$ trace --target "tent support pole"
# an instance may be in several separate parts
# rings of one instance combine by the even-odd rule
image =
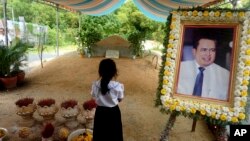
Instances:
[[[57,3],[56,8],[56,20],[57,32],[56,37],[57,35],[57,39],[56,42],[57,40],[56,45],[57,56],[59,56],[59,20],[58,16],[59,6]]]
[[[4,21],[4,29],[5,39],[6,47],[8,47],[8,33],[7,20],[7,14],[6,13],[7,9],[6,11],[7,5],[7,1],[6,0],[2,0],[3,6]]]

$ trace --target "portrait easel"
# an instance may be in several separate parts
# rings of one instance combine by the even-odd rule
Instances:
[[[175,113],[171,113],[165,128],[162,133],[160,140],[161,141],[169,141],[169,134],[173,127],[176,120],[177,115]],[[216,141],[228,141],[228,137],[226,133],[226,129],[225,126],[221,126],[217,125],[215,130],[217,131],[214,131]],[[197,121],[197,119],[193,119],[192,128],[191,127],[191,132],[195,132]]]
[[[156,105],[161,107],[162,112],[169,114],[169,119],[168,119],[164,130],[161,135],[160,141],[169,141],[170,130],[172,130],[177,117],[180,115],[193,119],[191,127],[191,132],[195,132],[198,119],[206,121],[208,127],[215,136],[215,140],[220,141],[227,141],[227,133],[226,126],[232,124],[232,125],[239,124],[244,120],[245,120],[247,112],[236,110],[246,108],[247,102],[247,98],[249,95],[249,82],[250,72],[249,68],[250,60],[245,61],[245,57],[250,58],[250,47],[242,44],[242,43],[250,45],[250,41],[243,38],[249,36],[249,28],[241,28],[242,26],[249,27],[250,23],[248,21],[250,17],[250,12],[243,10],[235,10],[225,9],[215,10],[199,8],[193,10],[187,9],[183,9],[175,11],[168,17],[167,27],[166,48],[164,51],[165,57],[163,60],[160,75],[161,76],[157,93]],[[223,41],[225,46],[221,48],[226,50],[228,46],[231,48],[230,52],[231,58],[229,67],[226,65],[223,66],[231,73],[222,78],[227,78],[231,81],[223,83],[229,83],[228,87],[224,85],[219,87],[217,84],[213,89],[218,88],[221,92],[213,92],[214,96],[203,96],[209,99],[198,99],[189,95],[185,96],[184,94],[192,94],[192,87],[184,87],[189,84],[186,80],[178,78],[185,78],[195,71],[187,72],[191,69],[181,69],[183,52],[185,43],[187,48],[189,44],[185,39],[190,34],[184,34],[194,29],[199,30],[206,29],[223,32],[229,38]],[[218,97],[219,93],[223,93],[228,92],[223,94],[224,98]],[[204,92],[205,94],[209,94],[211,92]],[[223,55],[227,55],[227,50]],[[220,62],[226,62],[228,61],[222,60]],[[238,38],[239,33],[242,37]],[[227,60],[227,56],[223,57]],[[219,73],[221,75],[227,73]],[[212,83],[216,81],[208,81]],[[195,18],[197,21],[193,22]],[[176,93],[175,97],[172,96]],[[183,88],[180,90],[177,88]],[[224,90],[221,88],[227,88]]]

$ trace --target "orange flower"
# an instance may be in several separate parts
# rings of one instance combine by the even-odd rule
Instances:
[[[232,12],[226,12],[226,17],[231,18],[232,16]]]
[[[247,94],[247,91],[243,90],[241,93],[242,98],[243,97],[247,96],[248,92]]]
[[[188,14],[188,12],[187,11],[183,11],[182,14],[183,16],[187,16]]]
[[[211,115],[212,118],[215,118],[216,117],[216,113],[214,112],[212,112]]]
[[[173,44],[170,43],[170,45],[169,43],[167,47],[169,48],[173,48]]]
[[[247,49],[246,51],[246,55],[250,55],[250,49]]]
[[[176,21],[176,18],[173,17],[172,20],[172,22]]]
[[[243,12],[239,12],[239,17],[244,17],[245,13]]]
[[[228,118],[227,117],[225,114],[222,114],[220,117],[221,120],[224,121]]]
[[[239,113],[239,119],[244,120],[246,116],[244,113]]]
[[[246,106],[246,102],[241,101],[240,104],[241,107],[245,107]]]
[[[176,109],[176,105],[171,105],[170,108],[171,112],[172,111]]]
[[[246,40],[248,41],[246,41],[249,46],[250,44],[250,38],[248,39]]]
[[[162,89],[161,92],[161,94],[165,95],[167,93],[166,89]]]
[[[231,120],[233,123],[237,123],[238,122],[238,118],[234,116],[234,117],[231,118]]]
[[[169,39],[175,39],[174,35],[171,34],[169,37]]]
[[[250,60],[245,60],[245,64],[248,66],[250,66]]]
[[[165,70],[164,73],[165,76],[169,76],[171,73],[167,70]]]
[[[163,84],[166,85],[168,84],[168,80],[163,80]]]
[[[171,24],[170,27],[171,30],[175,28],[175,25],[173,24]]]
[[[246,70],[243,71],[243,75],[245,76],[249,76],[250,75],[250,71],[246,69]]]
[[[210,14],[209,13],[208,11],[204,11],[203,14],[204,17],[206,17]]]
[[[171,66],[171,62],[167,61],[166,61],[165,65],[167,66]]]
[[[196,109],[195,108],[191,108],[191,111],[189,111],[193,114],[197,113],[196,112]]]
[[[215,17],[219,17],[220,16],[220,12],[218,11],[215,12]]]
[[[206,111],[204,110],[202,110],[200,111],[201,115],[205,115],[206,113]]]
[[[198,15],[198,11],[196,10],[195,9],[192,13],[193,16],[197,16]]]
[[[242,83],[242,85],[247,86],[249,83],[249,81],[247,80],[243,80]]]
[[[183,111],[187,109],[183,106],[181,106],[180,111]]]
[[[171,53],[168,52],[166,55],[167,58],[170,58],[171,57]]]

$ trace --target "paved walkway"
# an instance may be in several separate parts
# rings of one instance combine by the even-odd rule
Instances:
[[[34,67],[38,67],[40,65],[41,67],[41,61],[38,54],[30,54],[28,55],[27,66],[23,68],[26,72],[30,72]],[[51,53],[44,52],[43,55],[43,62],[46,62],[51,60],[55,58],[70,52],[73,52],[71,51],[61,51],[60,53],[59,51],[59,56],[56,55],[58,54],[53,52]]]

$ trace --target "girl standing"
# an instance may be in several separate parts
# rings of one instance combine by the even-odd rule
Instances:
[[[117,75],[117,70],[115,62],[111,59],[104,59],[100,62],[99,67],[99,75],[100,77],[98,81],[93,82],[92,87],[91,94],[92,96],[96,101],[97,106],[94,119],[93,137],[93,141],[123,141],[123,133],[122,128],[121,113],[118,104],[123,99],[124,95],[124,85],[116,81],[115,80],[115,79]]]

